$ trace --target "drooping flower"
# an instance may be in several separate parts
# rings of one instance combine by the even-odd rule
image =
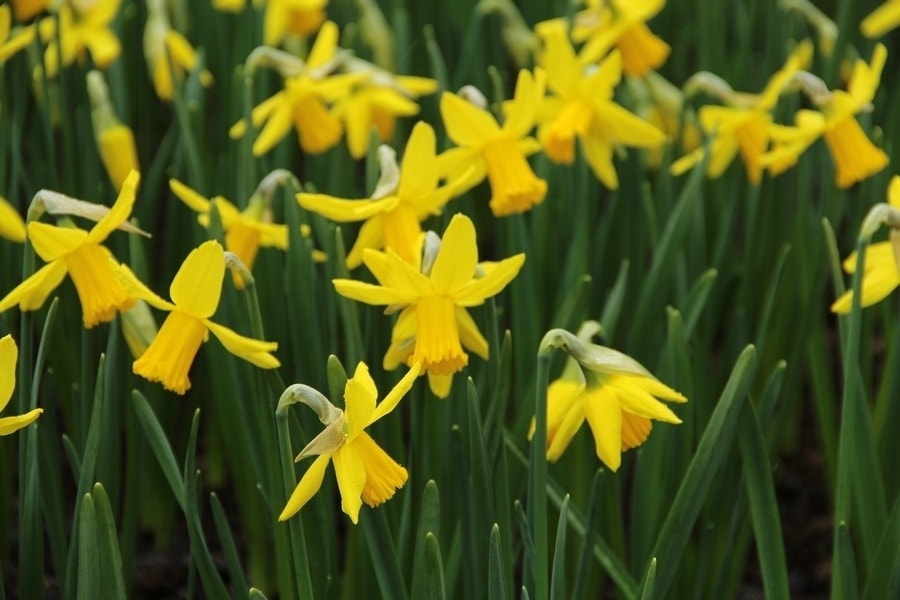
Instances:
[[[871,63],[867,64],[861,59],[856,61],[846,91],[840,90],[828,91],[822,81],[806,73],[802,79],[814,103],[819,105],[820,111],[803,109],[796,113],[794,127],[772,127],[773,150],[761,157],[760,162],[774,174],[785,171],[796,163],[800,155],[820,137],[824,138],[835,165],[837,187],[846,188],[879,172],[889,163],[889,156],[871,142],[856,119],[855,114],[869,110],[880,80],[887,53],[884,45],[878,44],[873,52]]]
[[[773,130],[771,113],[782,93],[798,72],[807,67],[812,57],[813,48],[809,40],[803,40],[793,51],[782,68],[772,76],[761,94],[736,93],[728,84],[712,74],[703,72],[694,76],[685,87],[691,90],[701,89],[724,100],[729,106],[704,105],[699,110],[699,121],[706,135],[715,137],[710,146],[710,156],[707,166],[707,176],[711,178],[719,177],[731,163],[739,152],[745,164],[749,181],[755,185],[761,181],[763,170],[761,159],[768,148],[771,134]],[[702,161],[705,150],[701,146],[672,163],[670,170],[673,175],[681,175]]]
[[[102,244],[111,233],[128,219],[134,203],[139,176],[134,170],[126,179],[115,203],[109,212],[88,232],[76,228],[55,226],[35,221],[30,222],[26,228],[28,237],[36,253],[48,263],[7,294],[0,302],[0,313],[18,305],[21,310],[28,311],[40,308],[48,296],[62,281],[68,273],[71,277],[81,302],[84,326],[90,328],[99,323],[113,319],[117,311],[129,309],[134,302],[134,298],[118,281],[109,266],[109,259],[113,256]]]
[[[12,396],[15,387],[18,350],[16,344],[11,335],[9,334],[0,339],[0,411],[4,410]],[[22,415],[0,418],[0,435],[8,435],[28,425],[37,419],[44,410],[40,408],[36,408]]]
[[[900,232],[896,229],[891,229],[889,240],[868,245],[865,250],[865,261],[861,292],[860,306],[864,308],[876,304],[885,298],[900,285]],[[831,311],[840,314],[850,313],[854,291],[850,288],[831,304]],[[888,204],[896,210],[900,210],[900,176],[895,175],[891,180],[888,191]],[[857,255],[855,250],[843,263],[844,270],[851,274],[856,273]]]
[[[18,211],[4,198],[0,195],[0,236],[14,242],[21,243],[25,241],[26,235],[26,230],[24,222]]]
[[[392,331],[391,344],[384,358],[384,368],[390,370],[397,368],[401,362],[422,364],[422,372],[427,372],[432,393],[442,398],[449,396],[453,375],[468,364],[468,356],[462,346],[487,360],[489,346],[466,308],[479,305],[498,293],[517,275],[525,260],[525,254],[519,254],[496,263],[479,265],[475,230],[471,220],[462,214],[456,214],[452,218],[436,253],[432,254],[433,248],[426,248],[426,257],[411,265],[389,248],[386,253],[369,249],[363,250],[363,261],[378,281],[379,285],[344,279],[333,280],[338,293],[348,298],[374,305],[388,305],[390,311],[402,309]],[[478,277],[479,266],[484,276]]]
[[[188,373],[199,348],[211,332],[229,352],[261,368],[268,369],[279,367],[280,363],[271,353],[277,349],[277,343],[248,338],[210,320],[218,307],[225,271],[225,251],[217,241],[206,241],[191,251],[176,274],[170,287],[171,302],[166,301],[146,287],[126,266],[111,263],[116,276],[133,296],[144,300],[156,308],[170,312],[149,348],[133,364],[133,372],[151,381],[159,381],[166,389],[182,395],[191,387]]]
[[[457,146],[442,153],[438,158],[438,170],[451,180],[458,181],[460,194],[487,178],[490,184],[492,195],[489,205],[493,214],[498,217],[525,212],[544,200],[547,190],[547,182],[535,176],[525,157],[540,149],[538,142],[528,135],[533,127],[545,89],[546,73],[538,68],[534,76],[527,70],[520,70],[513,100],[507,104],[506,117],[502,128],[489,112],[453,93],[445,92],[440,100],[440,110],[448,136]]]
[[[36,28],[32,25],[12,31],[12,18],[9,5],[0,5],[0,66],[19,51],[30,45],[35,36]]]
[[[267,0],[264,21],[263,41],[266,46],[278,46],[287,34],[306,38],[313,33],[325,22],[326,16],[325,9],[329,0]]]
[[[117,190],[120,190],[126,178],[131,171],[139,171],[136,146],[132,130],[118,119],[109,96],[107,86],[102,74],[98,71],[94,70],[87,74],[87,88],[91,104],[91,114],[95,137],[104,167]]]
[[[551,462],[559,459],[585,420],[591,429],[598,458],[612,471],[617,471],[621,464],[621,453],[642,444],[647,438],[652,428],[651,419],[676,424],[682,422],[661,400],[682,403],[688,401],[684,396],[659,381],[637,361],[613,349],[589,343],[589,339],[596,329],[587,329],[587,335],[577,337],[563,330],[551,330],[540,346],[562,348],[570,355],[562,376],[549,385],[547,400],[547,457]],[[528,437],[534,435],[534,422]]]
[[[266,153],[287,135],[292,126],[296,130],[301,148],[306,153],[313,154],[325,152],[339,142],[343,132],[342,124],[327,106],[349,92],[354,85],[367,77],[366,73],[333,74],[340,62],[337,52],[338,26],[329,20],[321,28],[305,62],[291,55],[271,49],[265,49],[261,61],[273,63],[284,77],[284,89],[257,105],[251,112],[251,122],[254,127],[263,126],[252,147],[253,156],[260,156]],[[247,125],[242,119],[229,130],[229,136],[234,140],[246,134]]]
[[[416,251],[420,248],[419,239],[422,232],[420,222],[430,216],[438,214],[451,197],[453,190],[452,185],[438,186],[435,149],[435,133],[429,124],[420,121],[414,127],[407,144],[401,165],[398,170],[394,151],[382,145],[381,179],[369,200],[346,200],[322,194],[297,193],[297,200],[302,207],[338,222],[365,221],[347,258],[347,267],[353,269],[362,263],[364,248],[390,248],[411,265],[416,262]]]
[[[408,472],[388,455],[364,429],[392,411],[411,387],[419,373],[420,366],[415,364],[380,403],[376,404],[378,392],[366,365],[361,362],[357,366],[353,377],[347,381],[344,391],[345,410],[338,409],[322,395],[311,388],[299,384],[287,388],[279,404],[279,411],[288,403],[304,402],[315,411],[326,428],[308,444],[296,458],[296,462],[311,456],[317,456],[292,493],[279,517],[279,521],[287,520],[301,510],[320,488],[328,465],[333,462],[342,501],[342,509],[356,525],[363,501],[372,508],[390,499],[407,480]]]
[[[900,25],[900,0],[887,0],[866,16],[860,24],[860,29],[864,36],[870,39],[880,37]]]
[[[627,146],[651,149],[660,147],[666,140],[665,134],[656,127],[633,114],[613,101],[614,89],[622,78],[622,54],[614,50],[593,71],[586,73],[574,51],[563,28],[545,29],[544,40],[545,45],[540,62],[547,74],[547,84],[553,95],[544,99],[539,116],[538,138],[547,156],[556,163],[570,164],[575,160],[574,141],[578,136],[587,162],[596,176],[610,189],[618,189],[618,177],[612,162],[615,146]]]
[[[39,28],[41,37],[47,44],[44,59],[47,77],[55,77],[59,68],[58,59],[61,55],[63,66],[68,66],[76,60],[83,61],[88,50],[94,64],[98,69],[106,69],[121,53],[121,45],[116,35],[110,27],[119,10],[122,0],[96,0],[92,2],[80,2],[76,3],[64,2],[60,5],[57,16],[44,18],[40,21]]]
[[[173,98],[174,88],[174,81],[181,81],[187,72],[193,71],[198,65],[197,54],[188,40],[179,32],[173,29],[168,15],[165,0],[147,0],[148,15],[144,31],[143,46],[149,72],[157,94],[161,100],[169,101]],[[206,87],[212,84],[213,78],[209,70],[203,69],[199,74],[199,82]]]

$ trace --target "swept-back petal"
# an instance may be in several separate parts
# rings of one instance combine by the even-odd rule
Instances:
[[[353,376],[347,382],[344,389],[345,413],[349,427],[346,433],[346,441],[352,441],[371,421],[371,416],[374,411],[377,397],[377,389],[365,363],[360,362],[357,366]]]
[[[342,501],[342,510],[350,517],[355,525],[358,521],[358,517],[362,502],[362,492],[366,482],[366,475],[365,464],[352,445],[345,444],[332,457],[335,468],[335,472]]]
[[[41,307],[48,296],[62,281],[68,271],[64,259],[58,259],[47,264],[32,275],[7,294],[0,302],[0,313],[17,305],[24,311],[35,310]]]
[[[291,129],[293,122],[293,109],[289,102],[284,102],[274,107],[269,114],[265,124],[253,144],[252,149],[253,155],[258,157],[266,153],[285,137]]]
[[[320,455],[315,459],[301,479],[297,486],[288,500],[278,519],[280,521],[284,521],[297,513],[315,494],[320,488],[324,477],[325,471],[331,459],[331,455]]]
[[[865,307],[878,303],[900,285],[900,277],[895,266],[891,269],[882,269],[875,271],[867,271],[862,282],[860,306]],[[831,311],[841,314],[848,314],[851,308],[853,295],[852,290],[848,290],[831,305]]]
[[[372,413],[367,425],[373,423],[393,410],[399,402],[412,386],[416,378],[420,372],[420,363],[415,363],[403,377],[385,397],[378,405]]]
[[[259,340],[243,336],[224,326],[217,324],[206,319],[202,321],[229,352],[263,369],[271,369],[280,366],[280,362],[270,353],[277,350],[277,343]]]
[[[191,251],[176,274],[170,286],[170,296],[175,304],[186,313],[196,318],[203,319],[211,317],[215,312],[219,302],[225,270],[224,249],[216,240],[210,240]]]
[[[347,257],[347,268],[352,270],[362,264],[363,258],[364,250],[369,249],[377,249],[383,247],[383,232],[380,218],[371,218],[363,223],[359,230],[356,240]],[[373,274],[381,281],[378,274],[373,271]]]
[[[4,198],[0,195],[0,236],[15,242],[20,243],[24,242],[26,235],[26,230],[24,222],[18,211]]]
[[[25,414],[17,416],[2,418],[0,418],[0,435],[7,435],[16,431],[28,425],[38,418],[43,411],[40,407]]]
[[[513,99],[509,106],[502,129],[504,133],[514,138],[519,138],[528,134],[534,126],[535,119],[541,106],[546,84],[546,73],[542,68],[537,68],[533,76],[528,70],[520,70]]]
[[[438,253],[431,271],[431,277],[436,292],[442,294],[450,294],[463,287],[472,280],[474,276],[478,258],[475,228],[471,220],[461,213],[457,213],[452,218],[444,233]]]
[[[500,129],[496,121],[489,113],[456,95],[449,92],[443,92],[440,102],[440,110],[448,136],[457,145],[470,147],[479,146],[500,135]]]
[[[11,335],[9,333],[0,340],[0,412],[4,409],[8,403],[15,388],[16,374],[16,367],[18,352],[16,344]]]
[[[548,386],[548,435],[547,460],[554,461],[559,459],[567,448],[585,419],[585,402],[582,396],[585,386],[557,380]]]
[[[459,306],[455,306],[455,314],[460,342],[463,346],[485,360],[489,359],[489,346],[487,341],[481,333],[476,323],[466,309]]]
[[[175,309],[175,305],[165,300],[156,294],[140,281],[132,271],[126,265],[117,263],[111,259],[109,262],[114,275],[128,292],[132,296],[142,299],[159,310],[171,311]]]
[[[682,422],[670,408],[649,394],[642,386],[642,382],[630,377],[616,377],[611,380],[609,386],[614,389],[619,400],[621,409],[642,417],[670,423],[678,424]]]
[[[453,376],[452,374],[448,375],[436,374],[429,372],[428,374],[429,387],[432,393],[437,397],[441,399],[444,399],[448,397],[452,386]]]
[[[408,304],[415,300],[417,296],[413,291],[391,288],[345,279],[332,279],[337,292],[341,295],[348,298],[373,305]]]
[[[525,253],[520,253],[497,263],[484,277],[470,281],[467,285],[454,291],[453,296],[455,302],[458,306],[467,307],[476,306],[482,304],[484,300],[497,294],[517,275],[525,261]]]
[[[621,443],[622,413],[616,393],[604,387],[586,391],[585,404],[585,414],[594,438],[597,456],[613,472],[617,471],[621,463]]]
[[[190,208],[196,212],[201,213],[209,213],[211,205],[210,201],[191,188],[174,178],[169,180],[169,185],[172,192],[183,202]]]
[[[307,68],[314,69],[323,65],[333,57],[336,51],[339,34],[339,30],[337,24],[332,21],[326,21],[320,28],[315,41],[307,59]]]
[[[419,121],[413,128],[405,148],[400,169],[400,181],[397,194],[401,199],[409,200],[423,196],[433,191],[437,186],[438,174],[436,164],[436,138],[433,128],[424,121]]]
[[[900,22],[900,2],[888,0],[884,2],[864,18],[860,25],[860,29],[864,36],[870,39],[880,37],[892,29],[896,28]]]
[[[363,220],[384,211],[390,210],[396,206],[399,201],[396,196],[388,196],[379,200],[346,200],[323,194],[298,193],[295,197],[302,208],[315,212],[331,220],[338,222],[351,222]]]
[[[140,179],[140,174],[136,171],[132,170],[124,181],[117,198],[109,213],[102,218],[90,231],[87,238],[87,243],[99,243],[104,240],[130,216],[136,197],[136,189]]]
[[[36,253],[45,261],[50,262],[74,251],[86,241],[89,234],[81,229],[66,227],[60,227],[35,221],[31,221],[27,226],[28,236]]]

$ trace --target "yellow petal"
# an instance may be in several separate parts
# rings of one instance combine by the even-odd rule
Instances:
[[[161,310],[170,311],[175,310],[175,305],[165,300],[156,294],[140,281],[126,265],[110,260],[109,264],[114,275],[128,292],[132,296],[142,299],[151,305]]]
[[[518,254],[501,261],[489,272],[482,278],[473,280],[462,288],[455,290],[453,296],[457,306],[470,307],[482,304],[484,300],[497,294],[517,275],[525,261],[525,254]]]
[[[366,472],[364,463],[352,445],[344,445],[332,457],[334,464],[337,481],[342,501],[342,510],[350,517],[355,525],[358,521],[358,517],[362,502],[361,495],[366,482]]]
[[[12,334],[8,334],[0,340],[0,412],[4,409],[11,398],[15,388],[16,374],[16,365],[18,353],[17,346],[11,335]]]
[[[405,149],[400,169],[400,182],[397,194],[400,198],[411,199],[430,193],[437,187],[438,175],[436,164],[436,138],[433,128],[423,121],[419,121],[413,128]]]
[[[35,310],[41,307],[48,296],[62,281],[68,271],[64,260],[58,259],[47,264],[32,275],[7,294],[0,302],[0,313],[14,306],[18,305],[21,310],[26,311]]]
[[[344,393],[344,398],[346,407],[345,414],[349,426],[346,432],[346,439],[351,442],[371,421],[371,416],[374,411],[377,397],[377,390],[366,365],[360,362],[357,366],[353,377],[346,382]]]
[[[876,38],[881,36],[900,25],[900,2],[889,0],[884,2],[866,17],[863,20],[860,24],[860,29],[864,36],[868,38]]]
[[[121,190],[127,177],[131,171],[137,171],[139,167],[135,142],[132,130],[124,125],[117,125],[103,131],[98,138],[98,143],[102,161],[110,178],[117,190]]]
[[[254,156],[261,156],[267,152],[285,137],[291,128],[293,116],[290,104],[285,103],[278,106],[273,110],[266,121],[265,125],[254,142],[252,148],[252,152]]]
[[[74,251],[86,242],[89,234],[81,229],[66,227],[60,227],[35,221],[31,221],[27,226],[28,236],[36,253],[45,261],[50,262]]]
[[[225,270],[224,251],[221,245],[214,239],[203,243],[189,254],[176,274],[170,287],[170,297],[179,308],[195,318],[204,319],[211,317],[215,312],[219,302]]]
[[[431,271],[431,278],[434,283],[435,291],[442,294],[454,293],[472,280],[474,276],[478,258],[475,229],[471,219],[460,213],[456,213],[452,218],[445,231],[438,253]]]
[[[138,171],[131,171],[123,183],[117,198],[109,213],[102,218],[89,232],[86,242],[96,244],[103,241],[130,216],[136,197],[136,190],[140,177]]]
[[[201,213],[209,213],[211,204],[210,201],[186,185],[176,179],[170,179],[169,184],[171,191],[183,202],[190,208],[196,212]]]
[[[362,262],[364,250],[369,249],[378,249],[383,247],[383,233],[380,218],[371,218],[363,223],[358,232],[357,238],[346,259],[347,268],[351,270],[359,266]]]
[[[417,296],[414,292],[400,289],[383,287],[367,283],[344,279],[334,279],[333,282],[338,293],[345,297],[372,305],[379,305],[408,304],[415,300]]]
[[[381,212],[393,209],[400,202],[396,196],[388,196],[379,200],[346,200],[323,194],[298,193],[295,197],[302,208],[319,214],[333,221],[340,222],[353,222],[367,219]]]
[[[648,419],[627,412],[623,412],[622,433],[622,451],[637,447],[643,443],[647,439],[652,428],[652,422]]]
[[[860,307],[868,307],[881,301],[900,285],[900,276],[895,265],[890,269],[884,269],[867,273],[863,276]],[[848,290],[831,305],[832,312],[846,314],[850,312],[852,299],[852,290]]]
[[[448,397],[452,387],[453,375],[434,374],[429,372],[428,375],[429,387],[432,393],[437,397],[441,399],[444,399]]]
[[[617,471],[621,463],[621,444],[622,412],[615,392],[602,387],[592,391],[588,389],[585,401],[585,413],[594,438],[597,456],[613,472]]]
[[[0,236],[15,242],[20,243],[24,242],[26,235],[26,231],[24,222],[18,211],[4,198],[0,195]]]
[[[284,521],[299,512],[303,507],[315,494],[320,488],[324,477],[325,471],[331,459],[331,455],[320,455],[315,459],[301,479],[285,506],[278,519],[280,521]]]
[[[20,416],[0,418],[0,435],[8,435],[28,425],[37,419],[43,411],[40,407]]]
[[[519,138],[527,135],[533,127],[544,93],[546,78],[546,73],[543,69],[537,68],[533,77],[529,71],[523,69],[519,73],[513,99],[507,112],[502,131],[513,138]]]
[[[251,363],[260,368],[267,369],[277,368],[281,363],[270,353],[277,350],[277,343],[264,341],[253,338],[243,336],[226,327],[204,319],[204,323],[215,336],[229,352]]]
[[[649,394],[643,387],[643,383],[647,378],[626,377],[614,377],[609,385],[615,390],[621,409],[644,418],[652,419],[675,424],[682,423],[670,408]]]
[[[460,146],[479,146],[500,135],[500,129],[496,121],[489,113],[454,94],[446,92],[442,95],[440,102],[440,110],[447,134],[453,142]]]
[[[307,59],[307,68],[314,69],[324,64],[334,56],[337,46],[339,31],[337,24],[332,21],[326,21],[321,27]]]
[[[420,365],[416,362],[378,405],[372,413],[367,425],[373,423],[393,410],[399,402],[411,388],[420,372]]]
[[[557,461],[566,450],[585,419],[585,400],[582,395],[585,385],[566,381],[556,380],[549,385],[547,396],[548,419],[547,428],[548,437],[547,458],[551,461]]]
[[[84,43],[91,52],[91,56],[97,68],[102,69],[106,68],[118,57],[121,52],[121,45],[117,37],[112,32],[107,29],[95,29],[89,35],[85,37]]]
[[[455,313],[460,341],[463,346],[485,360],[489,359],[489,349],[488,342],[481,333],[472,317],[464,307],[456,306]]]

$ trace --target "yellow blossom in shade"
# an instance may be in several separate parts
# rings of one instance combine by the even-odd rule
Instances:
[[[10,334],[0,338],[0,411],[5,409],[14,392],[16,377],[16,365],[18,354],[17,346]],[[37,419],[44,410],[37,408],[22,415],[0,418],[0,435],[8,435],[28,425]]]
[[[338,65],[337,52],[338,26],[329,20],[323,25],[305,62],[290,56],[291,63],[284,80],[284,89],[257,105],[251,112],[251,122],[254,127],[263,126],[252,147],[252,152],[256,157],[266,153],[286,136],[292,127],[296,130],[301,148],[306,153],[315,154],[324,152],[337,144],[343,134],[341,122],[329,109],[329,105],[348,93],[353,86],[367,77],[367,73],[333,74]],[[229,130],[230,138],[236,139],[244,135],[248,126],[242,119]]]
[[[91,103],[91,112],[95,137],[104,167],[117,190],[121,188],[130,171],[139,171],[136,146],[132,130],[120,122],[110,100],[106,83],[100,71],[90,71],[87,76],[87,88]]]
[[[264,21],[263,41],[266,46],[278,46],[286,35],[292,35],[306,37],[313,33],[325,22],[326,16],[325,9],[329,0],[267,0]]]
[[[449,394],[453,375],[467,365],[468,357],[463,346],[484,359],[488,358],[488,345],[466,308],[479,305],[498,293],[517,275],[525,260],[525,254],[519,254],[491,265],[481,265],[482,277],[476,277],[479,269],[475,230],[472,220],[461,214],[456,214],[452,218],[438,249],[434,255],[426,251],[426,261],[411,265],[390,249],[385,253],[369,249],[363,251],[363,261],[378,281],[378,285],[343,279],[333,280],[338,293],[348,298],[374,305],[388,305],[391,311],[402,309],[392,331],[391,344],[384,358],[384,367],[389,370],[397,368],[402,361],[410,364],[421,363],[423,372],[428,373],[431,391],[442,399]]]
[[[642,366],[631,358],[615,350],[592,344],[567,332],[555,330],[566,337],[562,346],[571,354],[562,376],[549,385],[547,399],[547,457],[551,462],[559,459],[586,419],[591,430],[598,458],[612,471],[617,471],[621,464],[621,453],[642,444],[650,434],[653,420],[677,424],[682,422],[661,400],[682,403],[688,401],[684,396],[659,381]],[[533,437],[535,425],[532,421],[529,439]]]
[[[48,44],[45,52],[44,61],[46,73],[49,77],[55,77],[59,69],[58,59],[61,54],[63,67],[72,64],[76,59],[83,61],[87,50],[89,51],[94,64],[98,69],[106,69],[121,53],[121,44],[110,26],[119,11],[121,0],[96,0],[92,2],[75,3],[63,2],[56,17],[43,18],[39,25],[41,37]],[[61,45],[57,46],[57,37]]]
[[[398,170],[393,150],[382,146],[382,177],[370,200],[345,200],[322,194],[301,193],[296,195],[300,206],[338,222],[364,221],[357,238],[347,258],[348,269],[357,268],[362,262],[364,248],[390,248],[411,265],[417,262],[416,254],[420,247],[419,238],[422,233],[420,222],[430,216],[438,214],[454,193],[452,185],[438,186],[435,149],[435,133],[429,124],[420,121],[414,127],[407,144],[401,166]]]
[[[242,12],[244,9],[246,4],[246,0],[212,0],[212,6],[217,10],[225,12]],[[257,0],[254,5],[262,3]]]
[[[759,95],[734,92],[727,83],[708,73],[699,74],[688,83],[687,88],[696,87],[722,97],[730,106],[705,105],[699,109],[699,119],[701,127],[706,134],[713,137],[710,147],[710,156],[707,166],[707,176],[711,178],[719,177],[739,153],[745,165],[749,181],[755,185],[761,181],[763,170],[761,159],[768,147],[772,130],[772,111],[782,93],[798,72],[807,67],[812,58],[813,48],[810,40],[803,40],[792,52],[782,69],[776,72]],[[701,162],[705,149],[700,147],[672,163],[670,170],[673,175],[682,174]]]
[[[554,94],[544,99],[539,116],[538,137],[546,155],[555,162],[569,164],[575,160],[574,141],[579,138],[587,162],[596,176],[610,189],[618,189],[618,179],[613,163],[614,148],[621,145],[651,149],[657,148],[666,142],[666,136],[661,130],[613,102],[614,89],[622,78],[622,54],[615,50],[601,62],[597,69],[586,73],[562,28],[547,31],[544,37],[545,44],[540,63],[547,73],[547,85]]]
[[[891,229],[890,240],[868,245],[865,250],[865,269],[862,281],[860,307],[868,307],[881,301],[900,285],[900,233],[895,229]],[[831,305],[831,311],[841,314],[850,313],[853,295],[852,288],[843,294]],[[900,210],[900,176],[895,175],[891,180],[888,191],[888,202],[891,207]],[[851,274],[856,273],[857,255],[855,250],[843,263],[844,270]]]
[[[90,328],[99,323],[114,319],[117,310],[126,310],[134,304],[134,298],[118,281],[109,266],[109,261],[112,255],[101,243],[129,217],[134,203],[139,176],[137,172],[132,172],[126,180],[112,209],[87,232],[76,228],[55,226],[35,221],[30,222],[25,229],[35,252],[48,263],[6,295],[0,302],[0,313],[16,305],[23,311],[35,310],[41,307],[48,296],[69,273],[77,291],[82,308],[84,326]]]
[[[837,187],[846,188],[879,172],[889,163],[889,156],[871,142],[854,116],[858,113],[869,110],[880,80],[887,53],[885,46],[879,43],[874,49],[870,65],[859,59],[854,65],[846,91],[840,90],[828,91],[822,82],[807,73],[803,78],[805,82],[814,81],[810,86],[813,101],[819,105],[820,111],[804,109],[797,112],[794,127],[773,126],[770,131],[773,148],[759,159],[773,174],[781,173],[795,164],[802,153],[820,137],[824,138],[835,165]]]
[[[18,29],[13,33],[11,27],[12,16],[9,5],[0,5],[0,65],[1,65],[19,51],[31,44],[35,36],[36,29],[33,25]]]
[[[24,222],[18,211],[4,198],[0,195],[0,236],[14,242],[20,243],[24,242],[26,235],[26,230]]]
[[[167,12],[165,0],[147,0],[148,17],[145,26],[143,44],[149,72],[159,99],[168,101],[172,99],[174,91],[174,81],[182,81],[186,72],[194,70],[198,64],[197,54],[188,40],[180,33],[172,28]],[[211,85],[214,77],[205,69],[199,72],[200,83],[205,86]]]
[[[888,0],[879,6],[867,16],[863,20],[860,25],[860,29],[864,36],[868,38],[876,38],[881,36],[900,25],[900,0]]]
[[[540,149],[538,142],[528,135],[533,127],[545,91],[546,73],[539,68],[533,76],[527,69],[519,72],[514,97],[505,107],[506,120],[501,128],[490,113],[453,93],[445,92],[440,99],[440,110],[448,137],[458,146],[443,152],[438,158],[438,168],[441,174],[459,183],[458,193],[462,193],[487,178],[491,188],[490,209],[495,216],[506,216],[527,211],[544,200],[547,190],[546,181],[535,176],[525,157]]]
[[[48,4],[48,0],[12,0],[12,5],[16,20],[20,22],[26,21],[46,10]]]
[[[279,367],[280,363],[271,353],[277,349],[277,343],[248,338],[210,320],[218,307],[225,271],[225,256],[223,247],[216,241],[208,241],[191,251],[176,274],[170,287],[170,303],[150,290],[124,265],[112,264],[116,276],[132,295],[169,314],[149,347],[133,364],[133,372],[151,381],[159,381],[166,389],[183,395],[191,386],[188,373],[199,348],[211,332],[229,352],[261,368],[268,369]]]
[[[336,409],[324,396],[305,386],[291,386],[306,388],[298,393],[310,399],[303,400],[318,412],[320,419],[327,427],[296,456],[297,461],[312,456],[317,457],[310,466],[291,495],[279,517],[279,521],[283,521],[298,513],[320,488],[329,462],[333,464],[342,502],[342,509],[356,525],[363,501],[372,508],[390,499],[398,489],[404,485],[408,476],[407,471],[388,455],[364,429],[392,411],[411,387],[419,373],[420,366],[416,363],[377,406],[377,390],[365,363],[359,363],[352,378],[347,381],[344,391],[345,410]]]

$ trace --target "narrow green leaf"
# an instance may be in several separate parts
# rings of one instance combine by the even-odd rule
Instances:
[[[225,512],[217,496],[213,491],[210,495],[210,502],[212,513],[218,536],[230,575],[232,586],[235,590],[247,590],[248,586],[240,560],[235,542]]]
[[[426,48],[431,68],[431,76],[438,81],[439,89],[447,91],[451,89],[449,84],[448,73],[440,48],[436,40],[433,25],[427,24],[423,29],[425,40]]]
[[[171,488],[176,500],[184,513],[185,510],[185,488],[171,447],[156,416],[145,397],[135,389],[132,394],[134,408],[152,450],[163,473]]]
[[[77,564],[78,568],[77,595],[78,600],[94,600],[102,597],[103,583],[101,579],[100,556],[97,535],[97,522],[93,502],[90,494],[85,494],[80,504],[79,519],[78,555]]]
[[[261,590],[254,588],[250,588],[248,595],[249,600],[267,600],[267,598]]]
[[[688,296],[680,312],[684,315],[686,338],[690,337],[706,305],[707,300],[717,277],[717,269],[708,269],[701,274],[694,283]]]
[[[550,585],[550,600],[565,600],[566,594],[565,552],[567,525],[567,516],[569,501],[568,493],[564,498],[560,510],[560,514],[557,529],[553,562],[552,567]]]
[[[891,515],[872,561],[865,587],[863,596],[864,600],[878,600],[882,598],[896,598],[900,593],[900,495],[898,495],[894,503]]]
[[[425,593],[424,598],[428,599],[441,600],[447,597],[445,580],[440,549],[436,536],[432,533],[427,533],[425,540]]]
[[[791,249],[790,245],[786,244],[781,247],[777,257],[763,305],[762,311],[759,318],[755,341],[759,352],[762,352],[763,343],[769,336],[769,321],[779,289],[779,284],[786,259]]]
[[[740,416],[738,430],[743,466],[742,471],[749,502],[756,545],[766,598],[790,598],[790,593],[785,553],[783,543],[782,531],[771,468],[762,431],[751,403],[744,401]]]
[[[733,441],[741,405],[744,400],[754,371],[755,353],[753,346],[747,346],[739,356],[698,446],[697,450],[668,513],[651,555],[659,561],[656,576],[658,593],[664,596],[678,567],[679,561],[702,504],[708,493],[715,474],[730,445]]]
[[[506,589],[504,572],[500,540],[499,527],[495,522],[491,530],[489,548],[488,583],[488,596],[489,600],[508,600],[508,594]]]
[[[844,600],[856,600],[858,597],[858,579],[856,565],[856,561],[853,544],[847,524],[843,522],[837,526],[837,539],[838,545],[836,550],[841,562],[837,563],[841,571],[840,576],[841,592]]]
[[[419,520],[415,543],[412,575],[411,598],[418,598],[423,597],[426,587],[425,574],[426,556],[425,537],[429,534],[440,536],[440,501],[438,488],[434,480],[430,480],[426,483],[422,498]]]
[[[647,572],[644,577],[643,588],[641,595],[641,600],[654,600],[656,587],[655,584],[655,580],[657,564],[656,558],[655,557],[651,559]]]
[[[582,548],[579,559],[578,566],[572,592],[572,598],[582,598],[586,597],[592,564],[594,542],[597,534],[597,524],[601,506],[600,502],[601,480],[605,471],[597,468],[594,475],[588,502],[588,514],[582,537]]]
[[[606,302],[601,317],[600,322],[603,328],[604,337],[607,339],[613,339],[618,321],[624,301],[625,293],[627,285],[629,267],[630,263],[628,259],[624,259],[621,264],[615,281],[606,298]]]
[[[361,512],[359,521],[363,529],[381,595],[384,598],[403,600],[407,599],[407,592],[403,580],[386,517],[382,509],[376,508]]]

